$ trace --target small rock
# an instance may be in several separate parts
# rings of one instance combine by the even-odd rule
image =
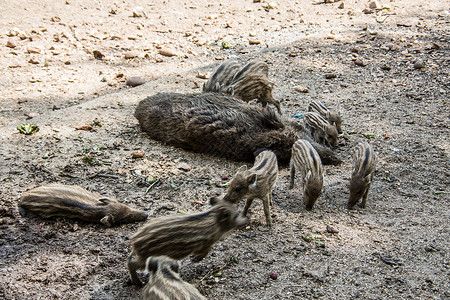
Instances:
[[[327,73],[326,75],[325,73],[325,78],[328,79],[332,79],[337,77],[338,76],[334,73]]]
[[[338,7],[340,9],[344,9],[345,7],[344,2],[341,2]]]
[[[249,44],[252,45],[260,44],[262,42],[258,40],[249,40]]]
[[[40,115],[37,113],[30,113],[26,115],[27,119],[31,119],[36,117]]]
[[[36,59],[31,58],[28,62],[32,64],[39,64],[39,61],[35,60]]]
[[[101,60],[104,56],[100,51],[96,50],[94,50],[93,53],[94,57],[97,59]]]
[[[370,14],[374,13],[374,10],[373,10],[369,8],[364,8],[362,12],[365,14]]]
[[[295,91],[303,93],[307,93],[309,92],[308,88],[307,88],[303,86],[295,86],[294,89]]]
[[[146,18],[146,14],[143,7],[139,6],[135,7],[134,7],[132,11],[132,17],[143,17],[145,16]]]
[[[191,168],[187,163],[183,162],[179,164],[178,163],[177,168],[183,171],[187,171],[186,172],[191,170]]]
[[[159,54],[163,55],[164,56],[172,57],[173,56],[177,56],[178,54],[177,52],[171,49],[166,48],[162,48],[158,50]]]
[[[372,0],[369,4],[369,8],[371,9],[375,9],[379,10],[383,8],[382,7],[380,3],[378,2],[380,1],[375,0],[373,2]]]
[[[278,276],[277,273],[273,272],[269,272],[271,273],[269,275],[271,279],[276,280]]]
[[[131,50],[133,51],[130,51],[126,53],[125,52],[125,56],[124,54],[125,59],[130,59],[135,58],[139,56],[139,52],[135,50]]]
[[[209,78],[208,73],[204,72],[200,72],[197,74],[197,78],[206,79],[208,79]]]
[[[131,155],[133,159],[134,158],[141,158],[145,155],[145,151],[143,150],[136,150],[138,151],[133,151]]]
[[[13,40],[9,39],[6,44],[7,47],[11,48],[15,48],[17,46],[15,42]]]
[[[389,71],[390,69],[391,71],[391,67],[385,64],[383,64],[380,68],[383,70]]]
[[[330,225],[327,225],[326,227],[326,231],[329,233],[338,233],[339,231],[335,228]]]
[[[357,59],[354,61],[356,65],[361,66],[365,66],[365,64],[362,60],[358,59]]]
[[[27,52],[31,54],[31,53],[36,54],[38,54],[42,51],[38,48],[35,47],[31,47],[27,49]]]
[[[134,87],[145,84],[146,82],[145,80],[139,77],[131,77],[127,79],[126,84],[127,86]]]
[[[414,68],[416,69],[420,69],[425,68],[425,65],[423,61],[418,60],[418,62],[417,60],[414,64]]]
[[[229,179],[229,175],[222,175],[221,178],[224,182],[225,181]]]

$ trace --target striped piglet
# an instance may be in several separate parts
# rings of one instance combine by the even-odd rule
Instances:
[[[262,199],[267,226],[271,227],[272,224],[269,207],[272,203],[272,189],[276,182],[278,174],[278,164],[276,156],[272,151],[267,150],[257,154],[254,165],[250,170],[240,171],[234,176],[229,185],[227,194],[223,197],[225,201],[235,203],[245,198],[247,199],[243,212],[244,217],[246,215],[250,206],[255,198]]]
[[[330,124],[335,126],[337,130],[337,131],[340,135],[342,132],[342,122],[340,114],[338,112],[331,110],[328,109],[322,102],[318,101],[312,101],[308,107],[308,111],[312,112],[316,112],[323,116]]]
[[[355,149],[353,155],[353,168],[352,177],[350,183],[350,194],[349,199],[346,206],[350,209],[362,198],[360,205],[361,208],[365,208],[369,190],[372,182],[375,170],[376,160],[376,156],[371,145],[365,142],[358,144]]]
[[[216,69],[213,74],[209,79],[203,86],[203,92],[219,92],[225,87],[229,85],[233,80],[235,75],[239,70],[242,66],[235,60],[227,60],[219,65]]]
[[[324,117],[318,113],[314,112],[308,112],[303,115],[305,125],[310,129],[315,141],[319,143],[325,143],[325,142],[331,146],[337,146],[337,141],[338,133],[335,127],[328,122]]]
[[[307,140],[299,139],[294,144],[292,148],[292,155],[290,163],[290,190],[294,187],[295,170],[299,171],[303,182],[304,202],[307,210],[311,210],[313,207],[323,188],[323,169],[321,160],[317,152]]]

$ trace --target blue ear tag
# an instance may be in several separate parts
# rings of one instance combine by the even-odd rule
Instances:
[[[299,115],[295,115],[292,117],[296,118],[300,118],[304,115],[302,114],[297,114]]]

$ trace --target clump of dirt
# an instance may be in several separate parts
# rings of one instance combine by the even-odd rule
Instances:
[[[122,4],[105,1],[86,4],[80,1],[26,3],[18,1],[1,5],[0,11],[9,18],[0,22],[1,68],[5,76],[0,81],[6,88],[2,96],[0,166],[0,298],[5,299],[141,299],[141,289],[130,285],[125,261],[130,251],[128,238],[143,224],[137,223],[107,228],[100,225],[60,218],[47,220],[20,217],[17,210],[18,197],[26,190],[49,183],[74,184],[116,199],[132,207],[147,211],[151,218],[179,213],[205,211],[209,197],[226,192],[226,184],[242,163],[180,150],[149,139],[132,115],[139,101],[160,91],[191,93],[200,92],[203,74],[211,72],[222,59],[233,57],[243,64],[256,57],[270,64],[269,76],[275,83],[274,96],[281,100],[283,115],[290,118],[305,111],[310,101],[319,100],[342,113],[344,134],[336,151],[345,160],[340,166],[325,166],[325,187],[313,210],[305,211],[300,185],[289,191],[289,169],[281,164],[279,178],[273,192],[272,229],[266,227],[261,202],[254,203],[249,213],[250,225],[235,231],[214,246],[209,255],[198,264],[188,259],[182,261],[181,277],[195,286],[209,299],[291,299],[308,298],[341,299],[427,298],[442,299],[450,297],[448,282],[450,150],[448,9],[443,3],[411,1],[382,2],[391,6],[366,15],[361,11],[369,6],[369,1],[337,3],[278,3],[278,8],[267,9],[266,3],[234,1],[204,5],[199,1],[155,1],[144,6],[145,16],[132,18],[139,1]],[[378,165],[366,209],[346,210],[353,147],[362,140],[372,144],[378,156]],[[29,135],[20,134],[16,127],[23,123],[36,124],[40,130]],[[148,83],[132,88],[125,87],[126,78],[138,75]],[[158,51],[167,48],[183,55],[165,56]],[[137,57],[124,59],[125,53],[138,50]],[[222,40],[230,42],[232,49],[222,47]],[[94,49],[104,54],[94,56]]]

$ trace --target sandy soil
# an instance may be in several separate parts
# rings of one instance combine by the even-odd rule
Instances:
[[[276,84],[273,95],[282,100],[283,115],[288,118],[305,111],[310,100],[320,100],[341,112],[345,134],[337,151],[344,161],[340,166],[325,166],[325,188],[313,211],[307,212],[302,204],[300,187],[288,190],[289,174],[287,166],[280,166],[279,180],[273,191],[273,230],[266,229],[261,203],[254,203],[249,215],[250,223],[216,244],[208,256],[198,264],[188,258],[182,261],[181,276],[210,299],[445,299],[450,298],[449,269],[450,116],[449,109],[449,1],[380,1],[391,8],[370,14],[362,13],[370,1],[349,1],[315,4],[311,1],[279,1],[276,9],[264,8],[268,4],[234,0],[206,5],[205,1],[126,1],[12,1],[0,4],[0,102],[0,156],[0,299],[140,299],[142,290],[130,285],[125,263],[130,250],[128,239],[142,224],[138,223],[106,228],[100,225],[65,219],[44,220],[20,217],[16,205],[21,193],[34,187],[54,182],[77,185],[115,198],[133,207],[146,210],[151,218],[178,213],[204,211],[207,205],[194,203],[225,192],[223,175],[232,176],[242,163],[184,151],[149,139],[140,129],[133,114],[138,101],[161,91],[199,93],[203,74],[209,74],[224,59],[235,57],[243,64],[254,58],[265,60],[270,66],[269,76]],[[350,175],[352,147],[364,140],[372,144],[378,155],[377,171],[366,209],[346,210]],[[21,123],[35,123],[41,130],[31,135],[19,134],[16,128]],[[133,88],[127,87],[125,82],[131,75],[146,79],[146,84]],[[131,153],[136,150],[145,150],[144,158],[133,159]],[[179,55],[170,57],[159,54],[160,49],[168,49]],[[186,172],[177,167],[182,161],[191,167]],[[93,131],[75,130],[82,125],[93,126]],[[222,48],[223,40],[232,44],[231,50]],[[298,86],[308,89],[307,93],[296,92]],[[278,274],[276,281],[269,277],[270,271]],[[141,17],[132,17],[134,11],[141,14],[146,13]],[[335,74],[335,78],[327,79],[325,74]],[[151,180],[159,181],[149,189]]]

